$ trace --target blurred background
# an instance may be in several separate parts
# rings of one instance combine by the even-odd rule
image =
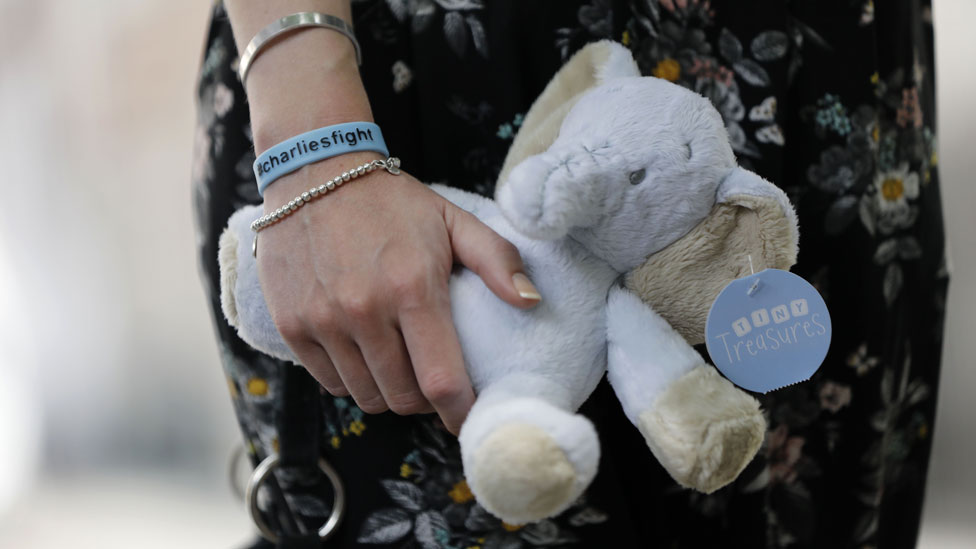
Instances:
[[[185,0],[90,0],[83,2],[40,0],[0,0],[0,182],[4,204],[0,225],[0,548],[218,548],[239,546],[252,532],[242,505],[229,488],[227,466],[238,437],[196,268],[189,181],[194,120],[194,84],[210,3]],[[975,46],[976,0],[937,0],[935,10],[941,175],[952,268],[943,372],[921,542],[922,549],[976,548],[976,440],[971,403],[976,386],[976,340],[968,331],[976,322],[976,153],[976,73],[969,58]]]

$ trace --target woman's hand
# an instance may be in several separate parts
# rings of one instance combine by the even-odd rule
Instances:
[[[456,434],[474,400],[451,315],[447,285],[455,259],[479,275],[495,294],[516,307],[530,307],[538,303],[538,294],[522,273],[522,261],[516,248],[470,214],[441,197],[406,173],[396,176],[379,170],[339,188],[298,210],[287,219],[262,231],[258,243],[259,275],[271,315],[282,336],[310,373],[334,396],[351,395],[365,412],[376,413],[389,409],[401,415],[436,411],[450,430]],[[275,182],[265,193],[265,212],[272,211],[303,191],[354,166],[378,157],[375,153],[355,153],[316,163]]]
[[[471,215],[459,209],[405,173],[397,176],[378,170],[299,209],[287,219],[263,230],[258,241],[258,270],[266,301],[279,333],[308,370],[332,395],[351,395],[365,412],[376,413],[389,409],[401,414],[437,411],[450,431],[457,433],[474,400],[451,317],[447,284],[455,258],[480,276],[489,288],[505,301],[522,308],[537,304],[538,294],[524,275],[518,250]],[[351,40],[339,33],[324,29],[306,29],[279,37],[254,60],[246,84],[255,149],[258,154],[278,142],[317,127],[349,121],[372,121],[372,113],[360,77]],[[301,11],[324,11],[351,21],[349,0],[225,0],[239,52],[258,30],[285,14]],[[309,188],[376,157],[377,153],[354,153],[320,161],[277,180],[265,190],[265,213],[272,211]]]

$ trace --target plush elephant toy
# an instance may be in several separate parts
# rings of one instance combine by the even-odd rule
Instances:
[[[710,303],[726,283],[749,272],[749,255],[757,268],[787,268],[794,262],[798,235],[794,213],[785,195],[773,185],[737,166],[721,116],[705,98],[667,81],[641,75],[628,49],[607,40],[584,47],[559,72],[530,110],[506,160],[494,201],[437,184],[431,188],[479,218],[519,248],[528,274],[544,298],[533,310],[518,310],[495,297],[472,271],[460,270],[451,276],[450,293],[454,321],[477,399],[459,434],[465,477],[481,506],[513,525],[535,521],[560,513],[582,493],[597,472],[600,449],[596,430],[577,410],[606,372],[629,420],[641,431],[654,455],[679,484],[709,493],[732,481],[758,451],[766,426],[757,401],[722,378],[690,345],[702,342],[704,320]],[[221,240],[222,298],[225,314],[246,342],[280,359],[296,360],[275,329],[261,294],[248,225],[262,213],[256,205],[235,212]]]

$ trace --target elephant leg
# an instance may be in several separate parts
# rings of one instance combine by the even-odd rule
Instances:
[[[527,374],[514,374],[493,382],[479,392],[478,398],[463,426],[459,437],[465,474],[470,488],[481,505],[491,513],[511,524],[523,524],[554,516],[565,509],[582,494],[597,472],[599,457],[599,442],[594,428],[588,419],[572,412],[565,389],[544,378]]]
[[[608,377],[629,419],[637,426],[654,455],[676,481],[683,486],[710,493],[733,481],[754,457],[762,442],[766,426],[758,401],[721,376],[665,321],[638,298],[625,290],[614,289],[608,302]]]

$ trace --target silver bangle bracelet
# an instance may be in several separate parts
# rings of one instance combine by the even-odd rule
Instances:
[[[301,28],[312,27],[321,27],[331,29],[344,35],[350,39],[355,49],[357,64],[361,65],[362,59],[360,46],[353,33],[350,25],[340,18],[332,15],[316,12],[300,12],[285,16],[263,28],[252,38],[241,54],[238,69],[238,75],[243,86],[249,70],[254,60],[271,40],[281,35]]]
[[[309,189],[274,211],[255,220],[250,226],[255,235],[252,246],[252,253],[256,258],[257,252],[257,238],[260,231],[278,222],[292,214],[308,202],[325,194],[350,181],[380,168],[384,169],[391,174],[400,175],[400,158],[391,157],[384,160],[377,159],[351,169],[320,185]]]

